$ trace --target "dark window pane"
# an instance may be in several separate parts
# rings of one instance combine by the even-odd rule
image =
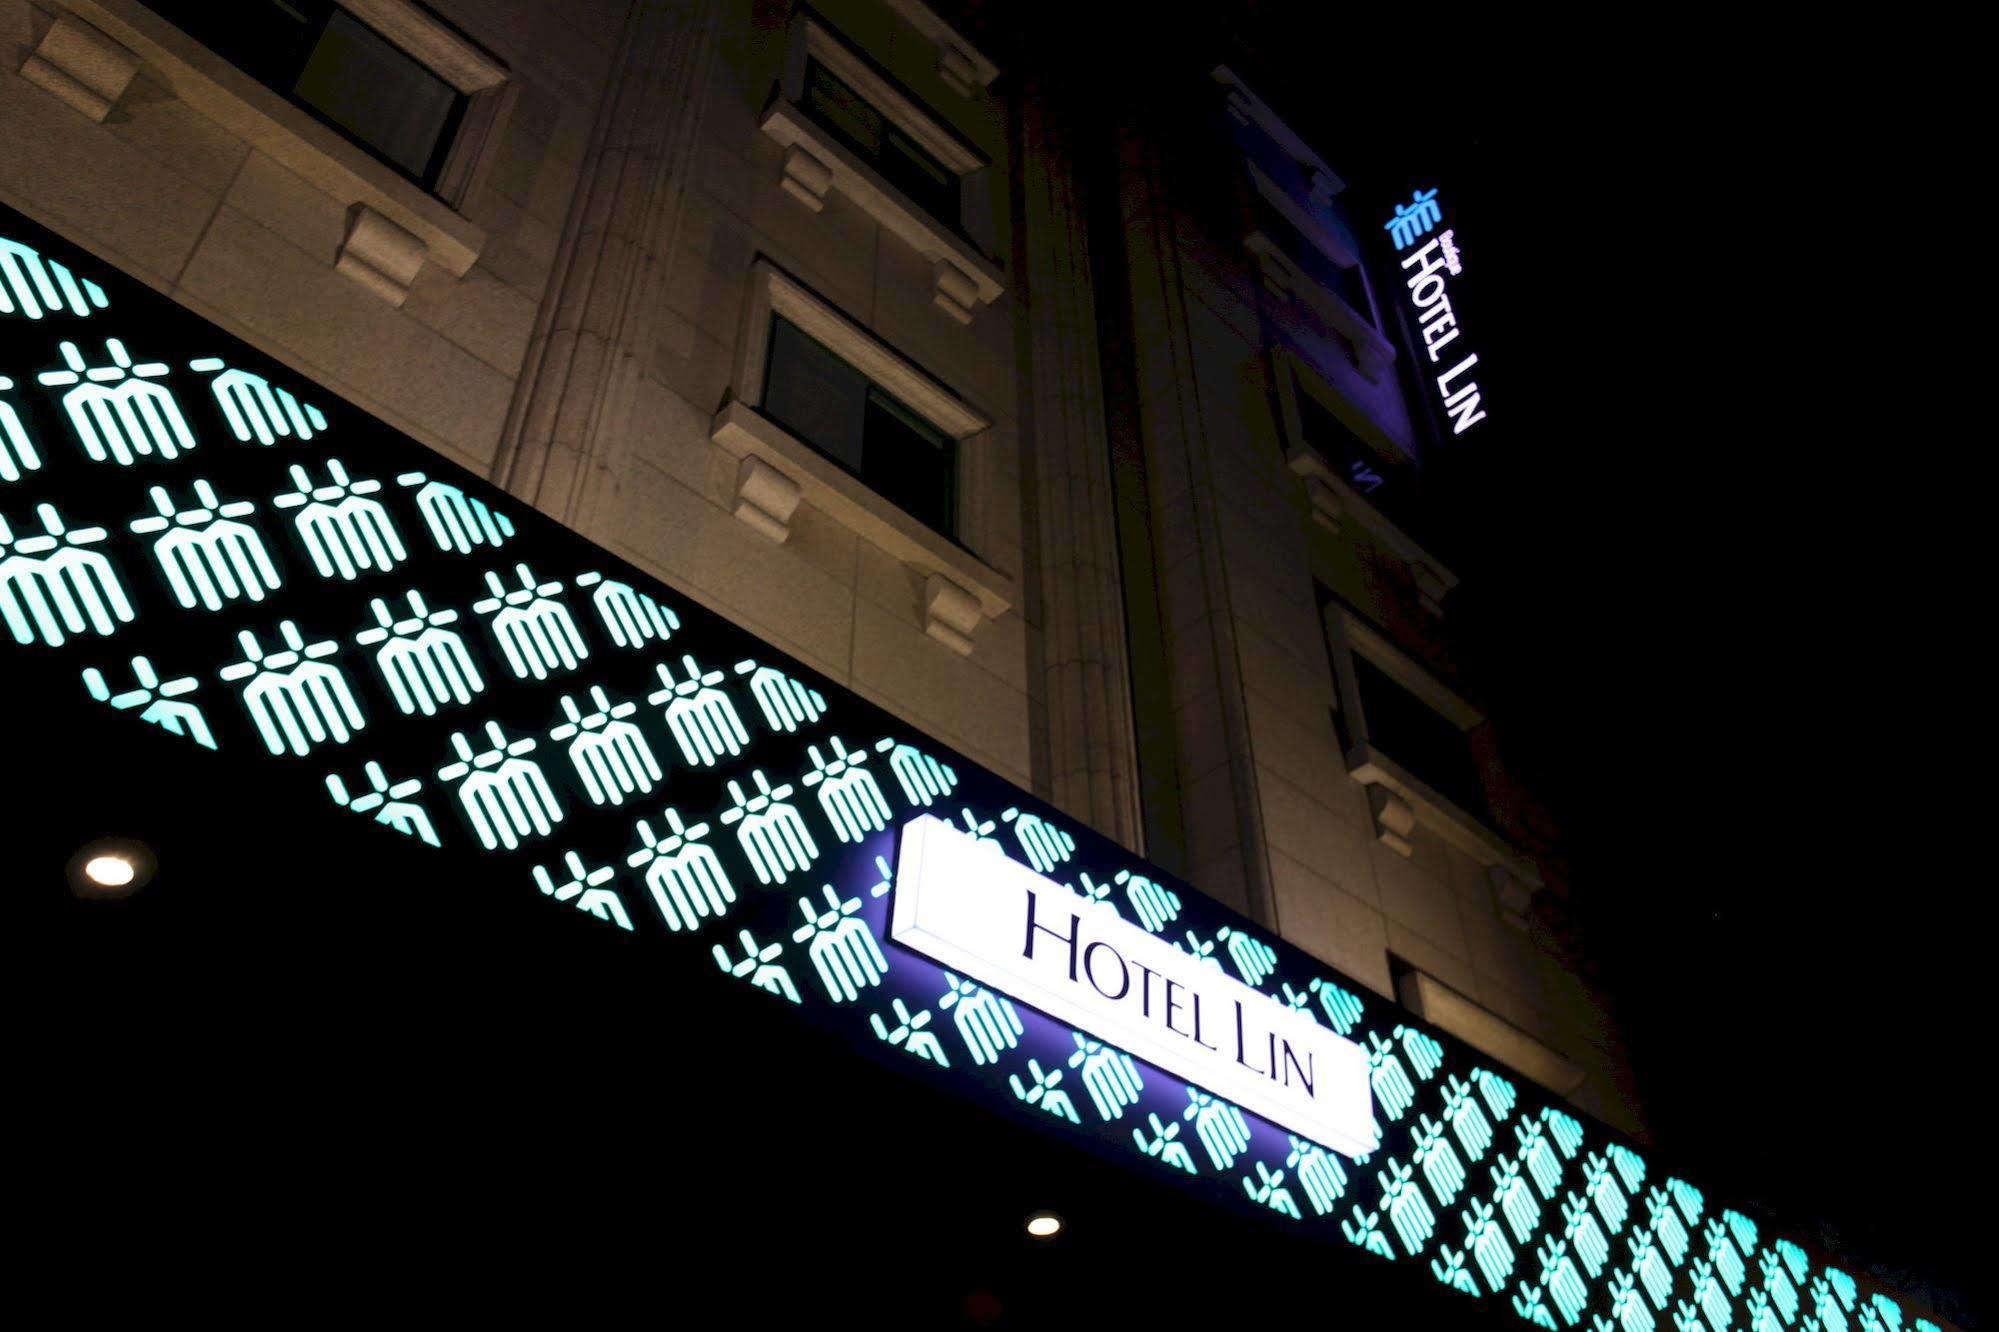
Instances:
[[[898,129],[888,127],[881,165],[885,177],[926,211],[955,227],[960,214],[960,183],[958,177]]]
[[[773,319],[770,355],[762,409],[784,428],[858,474],[862,467],[868,383],[857,371],[785,319]]]
[[[869,393],[864,478],[873,489],[924,524],[948,536],[954,532],[955,441],[876,388]]]
[[[849,86],[830,72],[818,60],[808,60],[805,87],[805,106],[819,119],[864,156],[873,160],[881,149],[882,119],[880,113]]]
[[[334,12],[293,87],[298,98],[412,176],[425,177],[459,95],[456,89],[365,25],[344,12]]]
[[[1490,818],[1484,784],[1464,731],[1360,653],[1351,654],[1369,743],[1466,812],[1480,818]]]

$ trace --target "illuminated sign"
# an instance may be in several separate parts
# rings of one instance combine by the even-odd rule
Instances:
[[[1539,1089],[1014,787],[162,297],[0,206],[0,644],[12,700],[56,731],[93,708],[158,738],[148,773],[210,794],[217,838],[244,817],[288,820],[305,843],[347,823],[411,889],[449,879],[538,898],[652,949],[660,968],[699,968],[752,1002],[779,1004],[875,1061],[1144,1172],[1164,1173],[1214,1206],[1251,1211],[1382,1260],[1383,1280],[1478,1299],[1542,1328],[1633,1331],[1786,1327],[1933,1329]],[[898,829],[952,858],[982,857],[976,881],[1037,885],[1035,964],[1068,967],[1068,914],[1076,915],[1078,977],[1120,989],[1104,941],[1134,977],[1136,1026],[1091,1000],[1067,1010],[1044,976],[1001,971],[991,936],[974,920],[953,962],[899,939],[898,909],[948,942],[951,873],[903,864]],[[1205,1024],[1248,990],[1265,1010],[1234,1051]],[[1198,992],[1205,1040],[1236,1070],[1182,1060]],[[1153,981],[1160,1031],[1147,1028],[1141,963],[1189,995],[1183,1014]],[[1350,1049],[1360,1052],[1379,1142],[1365,1146]],[[720,1002],[673,1019],[728,1026],[737,1010]],[[1343,1108],[1304,1118],[1301,1078]],[[852,1091],[799,1082],[798,1111]],[[1430,1306],[1412,1301],[1411,1325],[1437,1325]],[[705,1071],[724,1098],[729,1070]],[[982,1127],[967,1108],[968,1151]]]
[[[1431,238],[1399,260],[1407,298],[1416,318],[1423,348],[1432,367],[1449,364],[1442,373],[1427,373],[1455,434],[1462,434],[1486,417],[1474,371],[1479,359],[1476,353],[1458,349],[1449,361],[1443,360],[1445,349],[1458,342],[1463,332],[1447,289],[1447,278],[1462,274],[1463,263],[1453,230],[1431,235],[1443,220],[1436,189],[1415,191],[1409,204],[1398,203],[1384,227],[1398,252],[1408,250],[1426,235]]]
[[[1219,959],[1192,955],[1125,920],[1111,907],[1045,877],[931,816],[921,816],[902,828],[891,923],[893,939],[1098,1038],[1200,1085],[1288,1129],[1356,1157],[1372,1152],[1380,1137],[1372,1116],[1367,1055],[1361,1047],[1225,972]]]

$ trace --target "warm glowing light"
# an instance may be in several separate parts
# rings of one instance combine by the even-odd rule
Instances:
[[[1042,1212],[1035,1214],[1028,1219],[1026,1227],[1028,1234],[1037,1238],[1051,1238],[1062,1229],[1062,1220],[1052,1213]]]
[[[131,884],[137,872],[131,861],[121,856],[109,855],[99,855],[89,860],[84,867],[84,873],[92,882],[105,887],[122,887]]]

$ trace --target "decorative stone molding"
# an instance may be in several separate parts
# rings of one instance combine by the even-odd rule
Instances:
[[[279,93],[268,88],[162,18],[139,0],[64,0],[77,21],[97,27],[106,39],[125,48],[185,105],[246,142],[344,206],[359,204],[421,240],[427,260],[455,278],[464,276],[478,260],[487,235],[444,200],[431,195]],[[444,170],[467,192],[495,141],[492,113],[509,83],[474,91],[464,122],[478,132],[462,131]],[[379,0],[415,11],[406,0]]]
[[[663,285],[683,227],[683,201],[719,49],[720,0],[669,6],[650,2],[632,6],[608,75],[578,181],[492,472],[513,493],[578,530],[595,536],[615,508],[629,452],[652,424],[637,413],[639,383],[660,335]]]
[[[93,27],[67,14],[59,16],[21,66],[21,76],[46,90],[90,120],[101,123],[131,83],[141,63],[138,56]]]
[[[425,260],[427,247],[422,239],[362,204],[351,209],[347,234],[336,259],[334,267],[392,305],[400,308]]]
[[[1318,474],[1304,476],[1304,483],[1314,522],[1329,532],[1337,535],[1345,508],[1340,492]]]
[[[781,170],[780,187],[813,212],[820,212],[833,182],[833,170],[801,145],[794,142],[786,151]]]
[[[970,655],[973,649],[972,636],[983,619],[982,609],[977,597],[941,575],[932,572],[924,581],[922,596],[925,633],[960,655]]]
[[[975,308],[996,300],[1006,289],[1002,273],[964,241],[914,203],[788,101],[779,100],[766,111],[760,124],[764,133],[787,149],[781,187],[812,210],[821,210],[827,192],[836,189],[931,263],[937,277],[937,306],[963,323]],[[943,269],[954,270],[947,287]]]
[[[788,539],[790,520],[802,499],[802,489],[798,483],[758,456],[746,455],[740,460],[736,482],[733,512],[737,518],[774,542],[783,543]]]
[[[473,95],[498,86],[508,79],[509,70],[438,19],[425,8],[408,0],[342,0],[342,5],[400,49],[465,94]]]
[[[1456,578],[1424,561],[1411,561],[1410,570],[1418,589],[1420,605],[1430,614],[1441,617],[1444,612],[1442,603],[1444,598],[1456,583]]]
[[[1416,823],[1415,813],[1409,805],[1385,786],[1377,785],[1368,787],[1368,796],[1377,840],[1400,856],[1407,858],[1413,855],[1413,844],[1411,840]]]
[[[1530,929],[1529,912],[1536,885],[1532,885],[1517,876],[1504,864],[1487,866],[1486,872],[1497,912],[1508,925],[1524,932]]]
[[[999,72],[998,67],[919,0],[886,0],[887,6],[901,17],[922,36],[937,47],[939,55],[938,74],[943,84],[963,96],[970,97],[993,82]]]

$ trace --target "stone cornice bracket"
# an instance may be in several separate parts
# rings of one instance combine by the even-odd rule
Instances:
[[[1530,910],[1535,887],[1513,873],[1503,864],[1488,866],[1486,872],[1496,909],[1502,920],[1514,928],[1526,932],[1531,928]]]
[[[1377,784],[1368,787],[1368,797],[1377,839],[1388,849],[1405,858],[1413,855],[1412,837],[1416,821],[1414,812],[1410,805],[1385,786]]]
[[[350,210],[348,230],[333,267],[392,305],[401,307],[426,258],[427,248],[422,239],[364,205],[357,204]]]
[[[974,311],[980,303],[981,295],[977,284],[973,278],[949,260],[939,258],[933,266],[934,284],[934,304],[959,324],[969,324]]]
[[[799,144],[794,143],[787,148],[781,168],[780,187],[814,213],[821,211],[833,181],[833,169]]]
[[[926,634],[960,655],[970,655],[973,649],[972,637],[984,617],[978,597],[941,575],[932,572],[924,581],[922,599]]]
[[[1338,491],[1320,476],[1315,474],[1304,477],[1304,483],[1314,522],[1330,533],[1337,534],[1340,530],[1340,523],[1345,511],[1345,505]]]
[[[19,68],[23,78],[43,88],[92,121],[102,123],[133,80],[141,63],[138,56],[90,25],[66,14],[59,16]]]
[[[958,94],[969,98],[992,83],[999,73],[997,66],[920,0],[887,0],[888,6],[938,49],[938,75],[941,82]]]
[[[782,543],[788,539],[790,521],[802,499],[802,488],[799,483],[758,456],[746,454],[739,463],[734,494],[733,513],[738,519],[772,541]]]
[[[1455,583],[1454,579],[1447,580],[1445,576],[1427,563],[1417,561],[1410,564],[1412,576],[1417,588],[1422,609],[1440,618],[1444,614],[1443,600]]]

